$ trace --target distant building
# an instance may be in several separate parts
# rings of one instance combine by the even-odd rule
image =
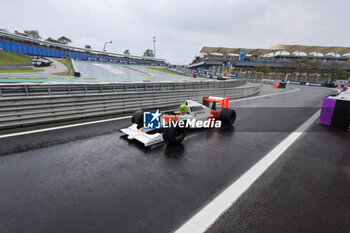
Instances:
[[[258,66],[269,66],[273,71],[277,71],[288,68],[293,69],[296,60],[305,57],[320,60],[323,62],[329,62],[333,61],[349,63],[350,59],[350,47],[328,46],[316,46],[290,45],[278,44],[268,49],[256,48],[257,49],[247,48],[235,48],[213,47],[203,47],[200,52],[200,56],[196,57],[188,66],[190,69],[202,71],[209,71],[213,73],[222,72],[228,64],[234,67],[236,72],[253,70]]]

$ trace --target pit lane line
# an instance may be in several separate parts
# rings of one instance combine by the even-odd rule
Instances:
[[[251,185],[290,147],[313,123],[319,117],[321,110],[319,110],[280,143],[245,173],[237,180],[220,193],[220,194],[200,210],[175,231],[175,233],[195,233],[204,232],[228,209],[237,201],[242,194],[246,192]]]
[[[131,114],[130,116],[126,116],[108,119],[81,123],[74,124],[61,126],[47,128],[22,132],[0,135],[0,139],[10,137],[24,135],[28,134],[37,133],[67,128],[88,125],[112,121],[116,121],[124,119],[131,118]],[[267,97],[277,95],[287,94],[299,91],[301,90],[298,88],[296,88],[290,91],[277,93],[269,94],[258,96],[251,97],[234,100],[230,100],[230,102],[237,102],[241,101],[254,99]]]

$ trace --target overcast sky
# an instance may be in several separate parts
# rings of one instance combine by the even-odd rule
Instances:
[[[268,48],[279,43],[290,44],[350,46],[349,14],[350,0],[222,0],[172,0],[155,0],[149,1],[135,0],[17,0],[13,1],[1,1],[0,28],[5,28],[12,32],[16,30],[20,31],[34,29],[39,30],[43,39],[50,37],[56,38],[63,35],[72,39],[74,46],[80,46],[91,45],[93,49],[102,50],[105,41],[114,41],[108,47],[108,51],[122,53],[125,49],[129,49],[132,55],[142,55],[147,48],[153,49],[152,37],[157,36],[156,49],[156,55],[173,63],[182,64],[188,64],[195,55],[196,47],[199,51],[204,46],[262,48]]]

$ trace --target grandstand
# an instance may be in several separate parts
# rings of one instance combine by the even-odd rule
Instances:
[[[2,31],[0,31],[0,50],[22,54],[37,56],[55,57],[62,58],[70,57],[70,58],[78,60],[87,60],[102,61],[119,63],[124,64],[139,65],[162,66],[166,65],[166,60],[158,58],[150,57],[135,56],[108,52],[99,51],[81,48],[60,44],[44,41],[34,39],[30,38],[24,36]]]
[[[296,61],[306,57],[322,61],[324,63],[329,63],[334,62],[346,64],[347,69],[350,69],[350,47],[343,47],[335,46],[331,47],[327,46],[316,46],[294,45],[290,45],[278,44],[268,49],[258,48],[254,49],[248,48],[235,48],[213,47],[203,47],[200,52],[201,55],[197,57],[189,64],[189,68],[193,70],[193,72],[215,74],[223,72],[227,63],[234,67],[237,72],[242,72],[251,71],[260,66],[267,66],[271,68],[271,70],[276,72],[287,69],[293,70],[296,65]]]

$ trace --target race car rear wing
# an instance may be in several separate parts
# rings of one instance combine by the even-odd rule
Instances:
[[[215,97],[210,96],[208,97],[203,97],[203,105],[207,106],[208,108],[210,102],[215,103],[221,103],[222,105],[222,109],[228,108],[229,106],[229,98]]]

